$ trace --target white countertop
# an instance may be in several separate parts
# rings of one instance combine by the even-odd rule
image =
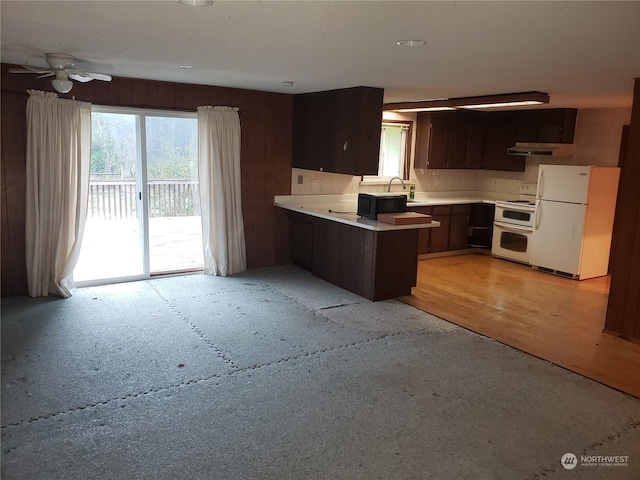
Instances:
[[[441,223],[436,221],[426,224],[395,225],[360,217],[356,214],[357,206],[357,195],[299,195],[295,196],[275,196],[274,205],[288,210],[350,225],[374,231],[388,231],[439,227]]]
[[[325,195],[283,195],[274,197],[274,205],[289,210],[351,225],[366,229],[380,231],[438,227],[441,223],[434,221],[428,224],[394,225],[359,217],[356,215],[358,194],[327,194]],[[492,192],[458,192],[416,192],[415,199],[407,202],[407,207],[418,206],[428,206],[479,203],[490,203],[495,204],[496,201],[517,199],[519,195],[511,194],[503,194]],[[396,191],[391,193],[396,195],[405,193]]]

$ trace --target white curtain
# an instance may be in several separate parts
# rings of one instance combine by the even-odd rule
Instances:
[[[199,184],[203,233],[204,263],[204,274],[226,276],[246,270],[246,254],[241,199],[240,142],[240,123],[237,108],[202,106],[197,111],[198,125],[199,159]]]
[[[28,289],[30,296],[47,296],[49,292],[66,298],[71,296],[74,288],[72,274],[78,258],[86,218],[89,180],[91,136],[91,103],[57,98],[55,93],[30,90],[27,104],[26,195],[26,254]]]

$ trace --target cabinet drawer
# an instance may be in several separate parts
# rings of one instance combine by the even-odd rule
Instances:
[[[459,214],[467,214],[469,210],[469,206],[468,204],[465,204],[461,205],[452,205],[452,212],[450,212],[454,215]]]
[[[451,211],[451,205],[443,205],[441,206],[432,206],[433,210],[432,210],[434,217],[435,215],[442,216],[446,216],[450,215]]]
[[[423,214],[430,215],[432,214],[432,207],[428,206],[409,206],[408,209],[410,211]]]

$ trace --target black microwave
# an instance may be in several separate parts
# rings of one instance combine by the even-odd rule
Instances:
[[[362,217],[376,220],[379,213],[392,213],[407,212],[407,195],[396,195],[365,193],[360,193],[358,197],[357,214]]]

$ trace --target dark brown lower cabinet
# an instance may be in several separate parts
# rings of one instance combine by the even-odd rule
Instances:
[[[417,248],[418,254],[425,254],[429,253],[429,247],[430,243],[431,231],[435,229],[431,228],[427,228],[425,229],[420,229],[418,232],[418,246]],[[428,215],[432,215],[432,207],[428,206],[417,206],[413,207],[410,207],[409,210],[414,212]]]
[[[440,227],[432,229],[429,247],[429,253],[435,253],[444,252],[449,250],[449,230],[451,211],[451,205],[432,206],[432,220],[440,222]]]
[[[493,224],[495,212],[495,205],[487,203],[479,203],[470,205],[469,220],[469,234],[467,243],[468,247],[478,248],[491,249],[492,243]]]
[[[470,208],[469,205],[453,205],[451,208],[451,214],[449,228],[449,241],[448,250],[459,250],[467,248],[469,217],[469,212]]]
[[[302,258],[306,258],[310,248],[311,261],[310,266],[311,272],[318,277],[373,301],[388,299],[411,294],[411,288],[416,285],[417,275],[417,259],[418,229],[383,231],[374,231],[316,217],[289,212],[291,235],[291,252],[293,261],[303,266],[305,264],[293,257],[294,252],[303,252]],[[308,230],[311,225],[311,240],[308,239]],[[298,216],[307,217],[308,222],[302,221]],[[297,241],[306,245],[294,245]]]
[[[431,215],[433,220],[441,223],[440,227],[420,230],[418,234],[418,254],[438,253],[442,252],[465,249],[468,245],[468,232],[470,207],[467,203],[462,205],[416,206],[409,207],[410,211]]]
[[[312,256],[313,234],[312,224],[309,216],[293,212],[289,212],[290,255],[293,262],[305,268],[310,269],[312,264]]]

